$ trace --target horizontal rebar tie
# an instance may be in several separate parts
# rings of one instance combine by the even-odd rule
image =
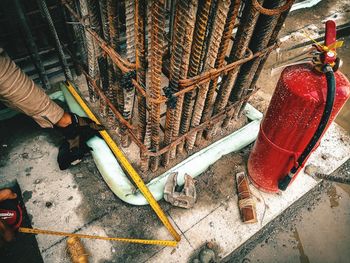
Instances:
[[[269,54],[278,47],[277,37],[294,0],[234,0],[228,1],[206,0],[171,0],[168,6],[170,10],[165,10],[165,0],[99,0],[59,0],[67,12],[66,18],[76,20],[66,24],[72,26],[77,42],[72,53],[69,49],[70,58],[87,79],[90,101],[100,103],[100,117],[106,121],[112,129],[117,131],[122,145],[127,147],[130,141],[139,147],[141,171],[146,171],[150,168],[154,173],[158,168],[160,159],[163,166],[167,166],[177,157],[186,149],[188,154],[196,146],[201,146],[203,131],[206,139],[213,140],[212,136],[216,127],[228,125],[233,116],[238,117],[251,95],[255,93],[258,77]],[[151,179],[152,174],[145,173],[144,179]]]

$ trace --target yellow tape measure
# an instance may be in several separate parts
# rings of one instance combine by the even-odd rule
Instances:
[[[107,132],[108,131],[100,131],[101,135],[116,157],[121,165],[132,179],[146,199],[161,221],[175,240],[156,240],[138,239],[128,238],[108,237],[69,233],[38,229],[24,228],[19,228],[19,232],[34,234],[41,234],[63,236],[69,236],[81,238],[85,238],[106,240],[133,243],[168,246],[176,246],[181,239],[180,235],[177,232],[169,221],[167,217],[141,178],[132,166],[119,148]],[[100,125],[100,123],[96,117],[75,89],[71,83],[67,81],[66,86],[68,90],[90,119],[91,119]]]
[[[132,179],[141,192],[149,203],[163,224],[174,238],[177,242],[181,240],[180,236],[171,224],[168,219],[164,212],[159,205],[141,178],[136,171],[110,136],[106,131],[100,131],[100,133],[103,138],[109,146],[121,165]],[[72,95],[85,112],[87,116],[97,123],[100,123],[96,117],[78,93],[70,82],[67,82],[67,88]]]
[[[82,234],[71,233],[46,230],[31,228],[26,228],[22,227],[18,229],[19,232],[33,234],[42,234],[59,236],[72,237],[84,238],[91,239],[95,239],[111,241],[115,241],[140,244],[154,245],[169,246],[176,247],[178,242],[177,241],[167,240],[150,240],[144,239],[124,238],[114,237],[98,236]]]

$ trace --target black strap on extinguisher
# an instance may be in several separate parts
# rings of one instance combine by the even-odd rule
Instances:
[[[307,146],[299,157],[296,164],[285,177],[281,178],[278,183],[278,188],[283,191],[286,190],[289,184],[294,176],[298,170],[302,165],[317,143],[324,132],[331,115],[333,107],[335,96],[335,91],[336,83],[333,69],[329,64],[325,64],[322,69],[323,73],[325,73],[326,78],[327,82],[327,94],[325,106],[320,122],[316,131]]]

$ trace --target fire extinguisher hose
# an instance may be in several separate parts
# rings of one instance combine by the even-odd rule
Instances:
[[[325,106],[320,122],[316,131],[308,144],[302,153],[299,157],[296,164],[285,177],[281,178],[278,183],[278,188],[283,191],[286,190],[293,177],[309,155],[323,134],[326,128],[332,112],[335,96],[336,83],[333,69],[329,64],[325,64],[322,69],[325,74],[327,82],[327,94]]]

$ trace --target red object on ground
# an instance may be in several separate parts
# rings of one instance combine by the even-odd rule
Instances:
[[[266,114],[261,124],[260,131],[248,161],[248,173],[253,184],[262,190],[268,192],[278,192],[278,180],[285,176],[295,164],[298,158],[309,142],[317,128],[321,118],[325,104],[327,89],[327,82],[324,74],[316,71],[312,64],[302,64],[300,65],[295,65],[285,68],[280,77],[275,91]],[[327,128],[336,116],[350,95],[350,84],[347,79],[340,71],[335,72],[336,86],[336,94],[332,113]]]
[[[4,201],[0,202],[0,219],[6,222],[13,230],[17,230],[21,225],[23,218],[23,214],[21,206],[17,199],[9,199]]]

